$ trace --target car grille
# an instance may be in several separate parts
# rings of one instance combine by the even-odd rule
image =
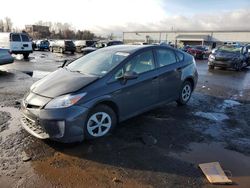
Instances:
[[[29,118],[24,115],[23,115],[21,119],[24,128],[33,135],[37,137],[42,139],[49,138],[49,136],[40,125],[39,121],[37,121],[37,122]]]

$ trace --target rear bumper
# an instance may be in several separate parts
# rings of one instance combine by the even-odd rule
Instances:
[[[21,51],[11,51],[12,54],[24,54],[33,53],[33,50],[25,50]]]
[[[85,122],[88,112],[88,108],[77,106],[73,106],[68,108],[60,109],[28,109],[22,104],[21,110],[22,114],[21,123],[23,128],[32,135],[40,139],[50,139],[65,143],[76,142],[81,142],[84,138],[84,128]]]

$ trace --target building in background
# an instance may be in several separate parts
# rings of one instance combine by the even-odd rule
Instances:
[[[123,32],[123,42],[125,43],[146,42],[151,44],[152,43],[157,43],[164,42],[172,44],[179,46],[186,45],[207,45],[213,47],[224,43],[227,42],[250,43],[250,31],[136,31],[132,32]]]
[[[25,30],[29,35],[31,37],[34,39],[39,39],[46,38],[50,35],[50,31],[48,26],[34,25],[26,25],[25,28]]]

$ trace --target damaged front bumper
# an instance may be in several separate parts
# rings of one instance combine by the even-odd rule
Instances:
[[[40,139],[50,139],[65,143],[72,142],[78,142],[84,140],[84,128],[85,122],[88,112],[88,108],[83,107],[79,106],[72,106],[67,108],[55,109],[43,109],[43,107],[32,105],[22,102],[21,109],[22,114],[21,123],[23,128],[32,135]],[[41,100],[47,101],[47,99],[43,99]],[[44,98],[41,95],[40,98]]]

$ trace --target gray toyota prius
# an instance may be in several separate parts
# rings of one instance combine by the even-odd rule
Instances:
[[[183,105],[188,102],[197,83],[198,75],[194,58],[185,52],[165,46],[150,46],[120,45],[118,46],[108,47],[101,49],[82,57],[59,69],[33,84],[28,92],[23,99],[21,107],[22,115],[21,121],[24,129],[34,136],[41,139],[50,139],[62,142],[77,142],[86,139],[91,139],[104,136],[110,133],[118,123],[168,102],[176,101],[179,105]]]

